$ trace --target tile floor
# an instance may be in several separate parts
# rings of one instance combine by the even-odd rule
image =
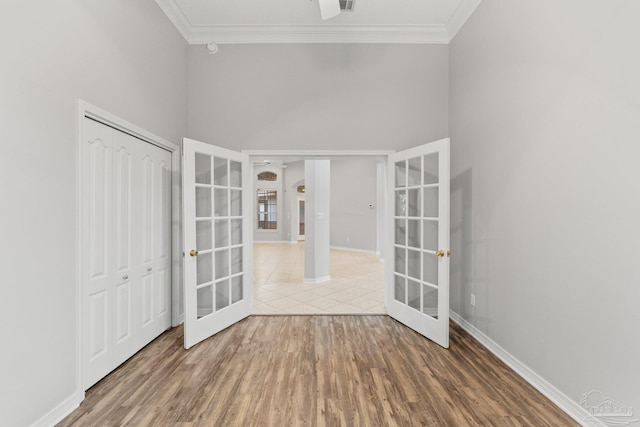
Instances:
[[[303,284],[304,258],[304,241],[293,244],[285,243],[254,243],[254,306],[252,314],[386,314],[384,303],[384,264],[376,255],[343,250],[331,249],[330,258],[330,270],[331,280],[320,284]]]

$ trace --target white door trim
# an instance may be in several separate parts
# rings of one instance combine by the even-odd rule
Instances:
[[[84,400],[85,393],[83,385],[82,324],[84,309],[82,302],[82,279],[83,275],[82,266],[83,217],[82,180],[82,139],[85,117],[89,118],[171,152],[171,217],[172,229],[171,233],[172,271],[171,283],[172,295],[172,325],[175,326],[181,322],[182,311],[178,306],[179,299],[181,267],[180,204],[180,160],[181,154],[179,146],[155,135],[131,123],[78,98],[76,106],[76,223],[75,247],[76,275],[75,279],[76,291],[75,312],[76,326],[76,394],[78,403]]]

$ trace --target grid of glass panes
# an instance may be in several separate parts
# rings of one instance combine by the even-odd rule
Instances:
[[[394,168],[394,299],[399,302],[432,317],[437,318],[438,304],[438,264],[439,188],[439,157],[437,152],[396,162]]]
[[[277,230],[277,190],[265,189],[257,189],[257,196],[258,218],[258,230]]]
[[[243,248],[242,223],[243,219],[242,198],[242,163],[224,158],[212,156],[196,152],[195,157],[196,248],[198,252],[196,261],[197,293],[197,317],[201,318],[223,309],[243,299]]]

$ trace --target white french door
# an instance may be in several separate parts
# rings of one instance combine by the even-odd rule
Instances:
[[[297,197],[297,239],[298,241],[305,240],[305,197]]]
[[[250,315],[253,301],[252,258],[251,170],[248,155],[185,138],[183,142],[183,186],[184,234],[184,289],[185,303],[184,346],[188,348]]]
[[[450,155],[449,138],[389,155],[388,168],[390,211],[386,285],[388,314],[392,317],[447,349],[449,345],[449,255]]]

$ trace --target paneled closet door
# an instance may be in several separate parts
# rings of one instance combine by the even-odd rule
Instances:
[[[171,257],[170,253],[171,201],[171,154],[163,149],[89,119],[85,119],[82,151],[83,189],[83,321],[84,386],[88,388],[138,351],[170,326],[170,279]]]

